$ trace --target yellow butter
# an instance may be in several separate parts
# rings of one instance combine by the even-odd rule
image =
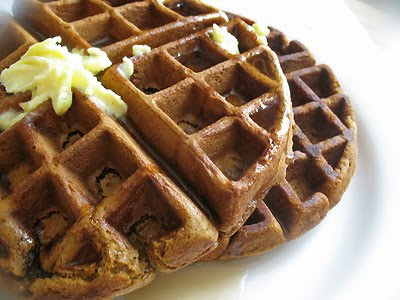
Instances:
[[[254,23],[252,27],[252,28],[255,32],[257,35],[257,40],[259,44],[267,45],[268,44],[267,37],[270,32],[268,26],[258,23]]]
[[[72,104],[72,88],[80,89],[87,96],[95,98],[102,103],[101,107],[105,109],[108,113],[120,118],[127,112],[127,106],[118,95],[111,91],[104,88],[94,75],[110,66],[111,62],[105,53],[99,49],[90,47],[87,51],[89,55],[85,55],[82,50],[74,50],[70,53],[66,47],[59,45],[61,42],[61,37],[54,37],[33,45],[28,50],[21,58],[20,60],[3,71],[0,75],[0,81],[4,86],[8,93],[16,93],[30,91],[32,92],[32,99],[20,105],[27,114],[51,98],[54,110],[57,115],[62,115],[69,109]]]
[[[133,63],[130,58],[124,57],[123,59],[123,63],[118,66],[118,70],[122,76],[123,76],[128,79],[131,77],[134,71],[134,67]]]
[[[88,52],[89,56],[85,55],[83,49],[74,49],[70,52],[73,54],[77,54],[81,56],[82,58],[82,63],[85,69],[86,69],[95,75],[112,65],[112,63],[109,59],[106,53],[100,49],[92,47],[92,48],[87,49],[87,54]]]
[[[132,48],[132,52],[135,57],[143,55],[147,53],[151,52],[151,47],[147,45],[133,45]]]
[[[5,131],[16,123],[23,119],[26,115],[28,113],[13,111],[15,110],[10,110],[0,114],[0,131]]]
[[[239,46],[238,48],[239,43],[235,36],[228,32],[227,28],[225,27],[221,27],[216,24],[213,24],[213,29],[210,34],[210,36],[220,47],[224,49],[228,52],[232,54],[239,54]]]

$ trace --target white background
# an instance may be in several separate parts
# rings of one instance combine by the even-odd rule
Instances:
[[[231,262],[217,262],[193,266],[172,274],[159,276],[151,285],[123,298],[128,299],[354,299],[400,299],[400,243],[400,198],[398,194],[400,161],[399,124],[400,114],[399,78],[400,62],[398,56],[400,52],[400,1],[362,0],[324,0],[283,0],[279,1],[251,0],[207,0],[214,5],[272,25],[288,33],[290,37],[299,39],[309,48],[319,61],[330,65],[354,103],[359,131],[359,156],[357,170],[349,188],[342,200],[319,226],[304,236],[262,256]],[[0,3],[0,8],[10,7],[12,1],[4,0]]]

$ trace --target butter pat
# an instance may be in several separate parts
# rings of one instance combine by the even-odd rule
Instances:
[[[239,54],[239,46],[238,48],[239,43],[235,36],[228,32],[227,28],[225,27],[221,27],[216,24],[213,24],[213,29],[211,33],[210,32],[210,37],[222,48],[226,50],[228,52],[232,54]]]
[[[28,113],[13,111],[15,110],[10,110],[0,114],[0,131],[5,131],[16,123],[23,119],[27,114]]]
[[[95,75],[112,65],[112,63],[105,52],[98,48],[91,48],[87,49],[87,54],[88,52],[89,56],[86,56],[83,49],[77,50],[79,49],[74,49],[70,52],[73,54],[77,54],[81,56],[82,58],[82,63],[85,69],[86,69]]]
[[[131,77],[134,71],[134,67],[133,63],[129,58],[125,57],[124,56],[122,64],[119,65],[118,70],[122,76],[123,76],[128,79]],[[133,57],[138,57],[148,53],[151,52],[151,48],[147,45],[135,45],[133,46],[132,47],[132,51]]]
[[[108,114],[113,115],[119,118],[123,117],[127,111],[127,107],[126,103],[122,100],[120,96],[115,94],[112,90],[106,89],[100,84],[93,86],[93,90],[89,96],[89,99],[93,102],[100,108],[107,112]]]
[[[94,97],[99,101],[105,102],[102,106],[109,113],[117,117],[121,117],[127,112],[127,105],[122,100],[120,96],[104,88],[94,75],[110,66],[111,62],[105,53],[99,49],[95,48],[91,48],[87,50],[89,55],[84,55],[83,50],[74,50],[70,53],[67,48],[60,45],[61,41],[61,37],[54,37],[31,46],[21,59],[0,74],[0,80],[6,89],[8,93],[16,93],[20,92],[31,91],[33,98],[29,101],[20,105],[27,114],[51,98],[54,110],[57,115],[62,115],[69,109],[72,104],[72,88],[80,89],[89,98]]]
[[[134,57],[140,56],[145,54],[151,52],[151,47],[147,45],[135,45],[133,46],[132,47],[132,52]]]
[[[268,44],[267,37],[270,32],[268,26],[260,24],[261,23],[254,23],[252,27],[252,28],[255,32],[257,35],[257,40],[259,44],[267,45]]]
[[[123,76],[128,79],[131,77],[134,71],[134,67],[133,63],[129,58],[125,57],[123,59],[123,63],[118,66],[118,70],[121,74]]]

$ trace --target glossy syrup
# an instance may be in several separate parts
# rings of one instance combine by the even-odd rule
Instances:
[[[178,120],[177,124],[186,134],[190,135],[195,133],[202,129],[201,128],[201,127],[192,121],[187,120],[183,119],[179,121]]]
[[[179,61],[179,62],[188,68],[195,72],[200,72],[205,70],[211,67],[216,64],[212,61],[212,60],[208,58],[206,54],[202,49],[201,47],[197,45],[194,49],[190,51],[185,53],[181,53],[174,57]]]
[[[224,156],[217,160],[216,163],[217,167],[221,170],[224,175],[231,180],[236,181],[240,179],[240,178],[247,168],[246,164],[245,163],[241,158],[239,154],[234,151],[230,151],[230,152],[224,154]]]
[[[193,7],[187,3],[186,3],[183,1],[177,1],[170,4],[167,4],[167,7],[173,10],[179,14],[185,16],[189,16],[197,14]]]
[[[243,105],[250,101],[250,99],[243,94],[237,89],[234,86],[233,88],[224,94],[223,96],[227,102],[231,103],[233,105],[238,107]]]
[[[109,34],[105,36],[91,42],[92,46],[100,48],[114,43],[117,42],[117,39],[111,35]]]

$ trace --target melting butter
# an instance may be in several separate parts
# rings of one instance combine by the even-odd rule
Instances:
[[[213,24],[213,29],[210,34],[210,36],[220,47],[224,49],[228,52],[232,54],[239,54],[239,46],[238,48],[239,43],[235,36],[228,32],[227,28],[225,27],[221,27],[216,24]]]
[[[112,90],[106,89],[100,84],[93,86],[93,89],[90,94],[87,94],[90,100],[97,105],[97,106],[111,115],[115,115],[117,118],[121,118],[126,114],[127,110],[127,106],[125,102],[123,102],[120,96],[116,97],[116,95]]]
[[[134,71],[134,67],[133,63],[130,58],[124,57],[123,59],[123,63],[118,66],[118,70],[122,76],[123,76],[128,79],[131,77]]]
[[[14,110],[10,110],[0,114],[0,131],[5,131],[16,123],[23,119],[27,114],[28,113],[23,112],[19,112]]]
[[[80,89],[90,99],[97,99],[93,101],[110,114],[121,118],[127,111],[127,106],[120,96],[109,90],[103,87],[94,75],[112,65],[105,52],[97,48],[89,48],[86,52],[90,55],[85,55],[83,50],[73,50],[70,53],[67,48],[60,45],[61,41],[61,37],[54,37],[33,45],[28,50],[21,58],[20,60],[3,71],[0,75],[0,82],[5,86],[7,93],[15,93],[31,91],[33,97],[30,101],[20,104],[25,114],[30,112],[35,109],[43,103],[51,99],[53,108],[57,115],[62,115],[69,109],[72,104],[72,88]]]
[[[123,76],[128,79],[131,77],[134,71],[134,66],[132,60],[124,56],[122,64],[119,65],[118,70],[122,76]],[[148,53],[151,52],[151,47],[147,45],[133,45],[132,47],[132,51],[133,57],[138,57]]]
[[[262,45],[268,45],[267,37],[270,32],[268,26],[258,23],[254,23],[252,27],[251,27],[257,35],[257,42]]]
[[[122,64],[119,65],[118,70],[122,76],[123,76],[128,79],[131,77],[134,71],[134,66],[132,60],[124,56]],[[133,57],[138,57],[148,53],[151,52],[151,47],[147,45],[133,45],[132,47],[132,51]]]
[[[74,49],[70,52],[73,54],[77,54],[81,56],[82,58],[82,63],[83,67],[95,75],[104,70],[112,65],[112,64],[107,55],[105,52],[98,48],[93,47],[88,49],[87,50],[87,54],[88,52],[89,56],[85,55],[84,50],[82,49]]]
[[[135,57],[143,55],[148,53],[151,52],[151,47],[147,45],[133,45],[132,48],[132,52]]]

